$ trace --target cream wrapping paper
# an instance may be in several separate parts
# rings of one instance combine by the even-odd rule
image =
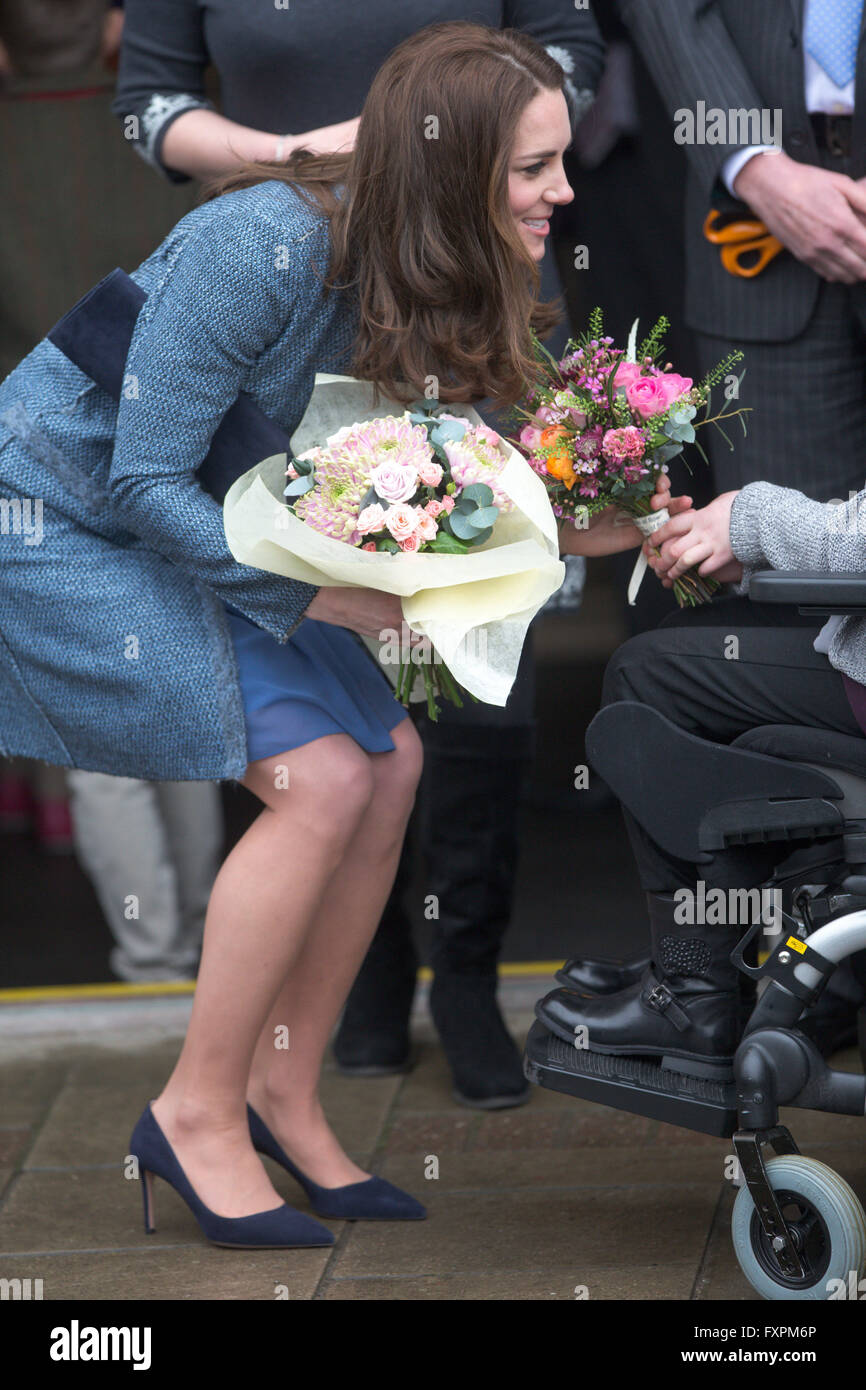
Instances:
[[[488,541],[463,557],[438,553],[392,554],[366,552],[316,532],[287,510],[283,496],[287,455],[281,454],[265,459],[234,482],[224,501],[224,529],[230,550],[238,562],[318,586],[359,586],[400,596],[405,621],[413,631],[426,637],[460,684],[483,702],[504,706],[516,675],[528,624],[564,580],[565,567],[559,556],[557,525],[543,483],[520,454],[502,440],[507,461],[496,483],[514,504],[514,510],[500,516]],[[309,406],[290,442],[295,456],[321,444],[349,424],[379,416],[403,414],[407,407],[381,397],[376,405],[373,384],[342,376],[317,373]],[[447,405],[440,410],[475,424],[484,423],[471,406]],[[382,661],[383,670],[395,684],[398,664]],[[420,675],[412,698],[424,690]]]

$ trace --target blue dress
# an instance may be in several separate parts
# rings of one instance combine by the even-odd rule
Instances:
[[[409,712],[395,700],[390,683],[360,639],[348,629],[306,618],[286,644],[280,643],[229,605],[225,607],[238,667],[246,730],[248,755],[250,762],[276,755],[331,734],[348,734],[369,753],[394,751],[390,732]]]

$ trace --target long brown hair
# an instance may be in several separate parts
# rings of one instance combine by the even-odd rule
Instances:
[[[429,25],[402,42],[385,60],[370,86],[352,153],[318,155],[299,149],[283,164],[250,164],[207,189],[209,198],[269,179],[284,180],[329,221],[331,257],[324,283],[329,290],[357,284],[361,319],[350,373],[376,383],[386,396],[403,401],[415,399],[434,378],[434,393],[441,401],[466,402],[489,396],[506,405],[517,400],[533,370],[531,328],[543,337],[562,317],[558,302],[539,303],[540,272],[519,236],[509,207],[508,170],[518,122],[527,104],[542,90],[563,90],[564,71],[539,43],[522,33],[457,21]]]

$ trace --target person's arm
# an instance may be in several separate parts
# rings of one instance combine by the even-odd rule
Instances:
[[[749,573],[756,568],[828,572],[849,570],[866,572],[866,488],[847,502],[818,502],[797,491],[764,482],[755,482],[738,491],[722,494],[703,508],[677,516],[653,536],[652,543],[661,553],[648,554],[648,561],[667,587],[685,570],[697,564],[700,573],[727,582],[744,579],[741,591],[747,590]]]
[[[276,246],[292,239],[282,230],[236,204],[214,200],[212,217],[202,220],[176,254],[176,261],[162,283],[151,291],[137,321],[127,358],[108,487],[118,521],[147,544],[282,642],[289,638],[317,593],[315,587],[237,563],[226,544],[222,508],[202,488],[195,477],[218,424],[244,387],[262,354],[298,315],[298,332],[303,333],[308,301],[295,270],[299,262],[291,259],[288,269],[277,269]]]
[[[724,183],[726,173],[735,196],[745,202],[793,255],[827,279],[853,283],[866,277],[866,189],[846,175],[796,161],[782,151],[760,153],[753,147],[751,156],[741,168],[729,162],[733,156],[745,153],[746,146],[732,142],[713,144],[683,140],[684,149],[704,188],[709,209],[719,183]],[[620,0],[620,11],[670,113],[675,129],[688,134],[687,118],[701,109],[762,110],[766,105],[749,74],[715,4],[683,4],[680,0]]]
[[[312,131],[288,134],[256,130],[227,119],[215,111],[205,95],[204,79],[209,60],[203,25],[203,9],[198,0],[126,0],[117,90],[112,109],[123,125],[125,135],[143,158],[172,182],[211,178],[231,172],[246,162],[286,160],[293,149],[303,144],[322,152],[353,147],[358,118]]]
[[[571,520],[560,520],[558,527],[560,554],[590,558],[614,554],[639,546],[645,538],[631,522],[628,516],[614,504],[590,517],[587,527],[576,527]],[[666,508],[672,518],[688,511],[692,505],[692,498],[683,494],[672,498],[668,474],[659,473],[654,492],[650,499],[650,507],[655,511]]]
[[[573,125],[577,125],[592,103],[603,70],[605,46],[590,7],[580,9],[563,4],[556,0],[505,0],[502,26],[520,30],[528,34],[548,50],[566,71],[565,87]]]
[[[165,134],[161,149],[161,160],[166,167],[200,180],[205,180],[229,173],[248,162],[286,161],[295,148],[303,147],[322,153],[352,150],[356,137],[359,117],[299,134],[278,135],[253,129],[229,120],[215,112],[202,109],[187,109],[172,121]]]
[[[173,182],[188,181],[188,173],[167,167],[162,160],[162,144],[171,125],[185,112],[200,110],[215,113],[205,94],[204,80],[208,57],[203,30],[202,10],[198,0],[126,0],[117,85],[112,109],[123,125],[124,134],[139,155]]]

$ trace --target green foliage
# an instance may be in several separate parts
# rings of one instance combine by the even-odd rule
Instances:
[[[664,350],[664,340],[670,328],[670,321],[662,314],[641,344],[637,352],[637,361],[642,362],[648,357],[654,360]]]

